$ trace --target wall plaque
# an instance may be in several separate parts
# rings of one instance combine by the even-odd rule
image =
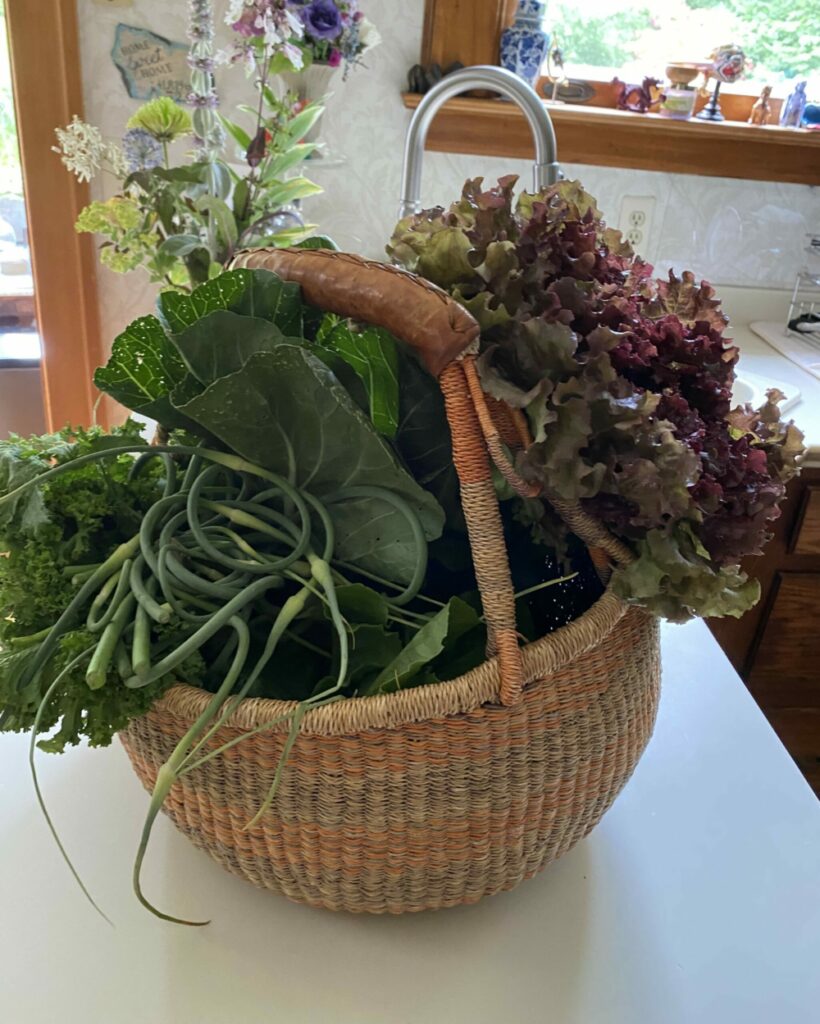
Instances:
[[[184,44],[174,42],[148,30],[119,23],[116,28],[114,43],[111,54],[113,62],[120,72],[129,95],[137,99],[146,100],[161,95],[167,95],[180,102],[184,102],[190,91],[190,71],[187,61],[188,47]]]

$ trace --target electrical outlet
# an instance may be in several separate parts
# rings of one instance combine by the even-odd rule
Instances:
[[[627,196],[622,197],[619,218],[619,229],[624,237],[637,252],[644,254],[651,235],[656,200],[654,196]]]

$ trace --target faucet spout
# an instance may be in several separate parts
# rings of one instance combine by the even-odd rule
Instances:
[[[516,75],[504,69],[488,65],[479,65],[462,69],[449,75],[435,86],[423,97],[412,118],[406,139],[399,213],[399,218],[418,212],[421,207],[421,176],[424,148],[429,128],[440,107],[449,99],[457,94],[470,89],[487,89],[498,92],[518,105],[525,115],[532,131],[535,144],[535,161],[533,167],[533,185],[535,192],[555,182],[560,178],[554,129],[546,107],[533,88]]]

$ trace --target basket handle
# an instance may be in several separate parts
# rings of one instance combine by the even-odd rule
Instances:
[[[307,301],[321,309],[385,328],[412,347],[428,371],[437,379],[446,366],[470,348],[477,346],[480,329],[472,315],[442,290],[426,280],[401,269],[351,254],[328,250],[310,250],[294,248],[259,248],[238,252],[229,266],[271,270],[284,279],[299,284]]]

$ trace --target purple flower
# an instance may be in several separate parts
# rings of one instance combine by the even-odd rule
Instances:
[[[150,169],[160,166],[163,162],[163,150],[159,142],[146,130],[139,128],[128,130],[122,140],[122,149],[126,159],[129,173]]]
[[[245,7],[239,20],[232,24],[232,29],[238,34],[247,38],[255,36],[260,36],[264,34],[264,29],[259,18],[257,11],[255,7]]]
[[[301,17],[306,29],[310,35],[317,39],[330,40],[336,39],[342,31],[342,20],[340,12],[333,0],[312,0],[311,5],[301,11]]]
[[[330,50],[327,62],[329,67],[334,68],[339,67],[341,64],[343,55],[341,51],[335,47]]]

